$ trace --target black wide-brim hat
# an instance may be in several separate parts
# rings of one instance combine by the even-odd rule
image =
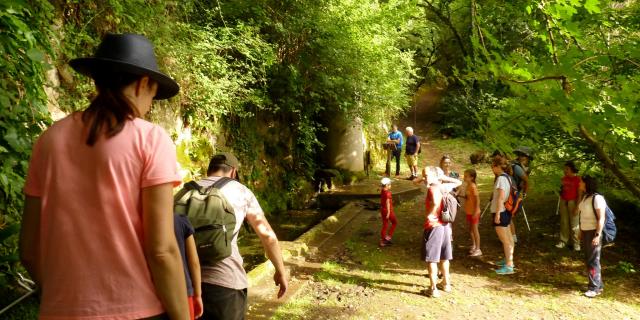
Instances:
[[[167,99],[176,95],[179,91],[179,86],[176,81],[167,75],[159,71],[152,43],[145,36],[134,34],[107,34],[102,41],[93,57],[72,59],[69,63],[73,69],[82,74],[94,78],[96,74],[108,72],[110,73],[121,72],[138,75],[145,75],[157,82],[158,89],[154,99],[158,100]]]

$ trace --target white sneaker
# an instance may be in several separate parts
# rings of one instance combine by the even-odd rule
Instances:
[[[561,249],[561,248],[565,248],[566,244],[565,242],[561,241],[559,242],[555,245],[557,249],[558,248]]]
[[[436,288],[432,289],[430,289],[430,296],[433,298],[439,298],[441,295],[438,289]]]
[[[600,291],[589,290],[585,292],[584,295],[589,298],[593,298],[601,294],[601,291]]]

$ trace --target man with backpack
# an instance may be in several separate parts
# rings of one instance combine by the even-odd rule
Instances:
[[[529,181],[528,181],[530,170],[529,165],[531,160],[533,160],[531,148],[524,146],[522,146],[515,149],[514,152],[517,158],[511,164],[512,169],[513,173],[512,177],[514,178],[520,198],[523,199],[525,198],[529,188]],[[510,229],[513,239],[514,243],[517,242],[517,239],[514,220],[512,220],[510,225]]]
[[[204,310],[203,319],[244,319],[247,307],[247,291],[248,283],[246,273],[243,267],[243,260],[238,250],[237,239],[238,233],[245,220],[249,223],[261,241],[267,256],[275,267],[274,282],[279,288],[278,299],[285,294],[288,284],[278,240],[267,220],[254,194],[245,186],[237,181],[237,170],[240,165],[236,157],[230,153],[225,152],[214,155],[209,164],[206,178],[197,182],[190,182],[175,196],[175,211],[180,214],[186,214],[195,229],[195,238],[201,263],[202,277],[202,297]]]

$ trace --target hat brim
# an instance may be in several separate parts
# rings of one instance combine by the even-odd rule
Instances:
[[[179,85],[171,78],[166,74],[124,62],[110,59],[100,58],[93,58],[79,58],[71,60],[69,63],[72,68],[82,74],[93,78],[94,74],[101,71],[120,71],[138,75],[146,75],[158,83],[158,87],[156,95],[154,97],[155,100],[161,100],[170,98],[176,95],[179,91]]]

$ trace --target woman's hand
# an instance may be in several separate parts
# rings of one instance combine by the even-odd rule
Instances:
[[[592,241],[592,245],[595,247],[599,246],[600,240],[601,235],[598,235],[594,237]]]
[[[496,224],[500,224],[500,214],[496,213],[495,215],[494,222]]]
[[[387,213],[386,217],[387,221],[390,217],[390,213]]]

